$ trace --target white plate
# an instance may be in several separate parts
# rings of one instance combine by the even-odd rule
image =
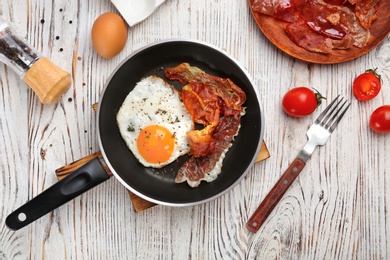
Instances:
[[[138,23],[142,21],[152,14],[165,0],[110,0],[118,10],[129,25],[129,26],[133,26]]]

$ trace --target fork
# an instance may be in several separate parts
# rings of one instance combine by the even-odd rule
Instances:
[[[341,99],[339,94],[326,108],[319,116],[307,131],[308,140],[306,144],[294,160],[268,194],[250,218],[246,225],[249,230],[253,232],[257,232],[293,182],[306,165],[306,162],[310,157],[317,146],[325,144],[351,104],[341,96]]]

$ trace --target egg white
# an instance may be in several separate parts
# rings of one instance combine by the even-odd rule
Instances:
[[[186,133],[187,132],[194,129],[194,124],[190,115],[181,101],[178,91],[168,83],[162,79],[156,76],[149,76],[141,80],[128,95],[124,101],[117,114],[117,122],[120,133],[126,144],[137,159],[146,167],[160,168],[174,161],[180,156],[189,152],[190,148]],[[175,146],[173,154],[168,161],[160,163],[150,163],[143,158],[138,151],[137,144],[137,139],[141,130],[148,125],[159,125],[164,127],[169,130],[174,137]]]

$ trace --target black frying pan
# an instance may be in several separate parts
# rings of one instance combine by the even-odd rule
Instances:
[[[264,116],[250,77],[238,63],[222,51],[206,43],[190,40],[167,40],[151,44],[135,52],[120,64],[108,80],[99,102],[98,117],[98,128],[99,144],[102,154],[102,158],[96,158],[67,177],[55,184],[9,215],[6,220],[7,227],[16,230],[30,223],[109,178],[112,174],[128,189],[139,196],[154,203],[171,206],[191,206],[212,200],[222,195],[234,187],[245,175],[254,162],[259,151],[263,135],[264,125]],[[167,80],[164,75],[164,68],[176,66],[183,62],[188,62],[192,66],[196,66],[208,73],[220,77],[229,78],[245,91],[247,99],[244,105],[246,109],[246,115],[241,118],[241,126],[239,133],[224,159],[221,173],[216,180],[210,183],[202,182],[198,188],[190,188],[186,182],[179,184],[173,183],[177,171],[187,158],[183,156],[171,164],[161,169],[146,168],[139,163],[127,147],[120,134],[116,122],[116,114],[125,98],[141,78],[150,75],[156,75],[163,78],[180,90],[182,86],[177,82]]]

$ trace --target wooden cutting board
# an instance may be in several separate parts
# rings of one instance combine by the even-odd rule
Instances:
[[[78,160],[62,167],[58,168],[55,172],[58,180],[62,179],[96,157],[101,156],[101,152],[99,151]],[[136,212],[140,212],[156,205],[156,204],[143,199],[140,197],[129,191],[128,191],[135,210]],[[261,146],[260,151],[256,159],[256,163],[264,160],[270,157],[270,154],[268,150],[264,141],[263,141]],[[93,105],[93,109],[96,113],[97,107],[97,103]]]

